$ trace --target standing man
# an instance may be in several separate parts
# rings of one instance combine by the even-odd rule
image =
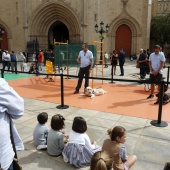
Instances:
[[[12,51],[10,58],[11,56],[11,68],[12,74],[14,72],[14,68],[15,68],[15,72],[17,75],[17,57],[14,51]]]
[[[1,168],[4,170],[13,170],[13,165],[14,153],[10,137],[10,122],[11,120],[12,128],[12,132],[15,144],[16,149],[17,151],[25,149],[22,141],[20,137],[14,124],[12,119],[19,119],[24,113],[24,101],[13,88],[9,86],[7,82],[2,78],[0,78],[0,125],[0,170]]]
[[[147,66],[147,57],[145,53],[144,55],[144,50],[142,49],[139,50],[140,56],[139,54],[139,58],[138,62],[139,60],[140,70],[140,77],[141,79],[145,79]]]
[[[123,68],[125,61],[125,53],[123,49],[123,48],[120,49],[119,60],[119,64],[121,73],[120,76],[124,76],[124,68]]]
[[[6,65],[8,68],[8,72],[10,68],[10,55],[8,51],[7,50],[4,56],[4,52],[3,54],[3,58],[2,59],[4,63],[3,64],[3,70],[5,70]]]
[[[151,54],[149,59],[150,75],[150,81],[157,81],[157,82],[162,80],[163,71],[163,67],[165,62],[165,56],[163,56],[160,52],[160,47],[159,45],[155,45],[154,49],[154,53]],[[149,99],[150,99],[154,97],[153,92],[154,94],[154,84],[151,84],[151,94],[146,98]],[[160,84],[158,84],[158,91],[160,91]]]
[[[79,77],[76,89],[75,88],[74,94],[80,93],[79,92],[80,87],[81,89],[82,81],[85,74],[85,81],[84,88],[85,88],[89,86],[89,76],[92,70],[93,64],[93,53],[89,50],[88,49],[87,43],[86,45],[85,42],[82,46],[82,51],[79,52],[79,57],[78,55],[77,62],[81,63],[80,64],[80,69],[78,75]]]

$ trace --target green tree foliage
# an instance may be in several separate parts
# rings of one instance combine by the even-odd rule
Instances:
[[[168,14],[164,15],[154,16],[151,21],[151,29],[150,36],[151,40],[154,40],[156,44],[158,44],[162,46],[166,43],[170,43],[170,14]]]

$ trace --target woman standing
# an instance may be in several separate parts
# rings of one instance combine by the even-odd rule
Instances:
[[[112,66],[111,71],[111,75],[114,71],[114,75],[116,75],[116,69],[118,57],[117,51],[115,50],[114,50],[111,56],[111,64]]]

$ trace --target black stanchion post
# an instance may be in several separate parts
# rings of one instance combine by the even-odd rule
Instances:
[[[4,71],[5,70],[1,69],[1,78],[4,78]]]
[[[166,127],[169,125],[165,122],[161,121],[162,115],[162,108],[163,102],[164,88],[164,81],[162,81],[161,84],[161,88],[159,94],[159,103],[158,116],[158,120],[154,120],[150,122],[151,124],[152,125],[158,127]]]
[[[112,63],[111,72],[111,82],[108,83],[114,84],[116,82],[113,82],[113,65]]]
[[[61,82],[60,80],[61,86],[61,105],[59,105],[55,108],[60,109],[66,109],[70,107],[68,105],[64,105],[64,86],[63,73],[62,75],[61,73],[60,78]]]
[[[167,88],[169,87],[169,83],[168,85],[169,81],[169,76],[170,66],[168,66],[167,79]]]

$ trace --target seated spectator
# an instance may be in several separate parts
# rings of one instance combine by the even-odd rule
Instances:
[[[36,64],[32,63],[29,70],[29,73],[39,73],[38,68],[37,69]]]
[[[108,153],[111,158],[112,156],[113,165],[113,169],[116,170],[129,170],[134,163],[135,163],[137,159],[138,158],[134,155],[127,157],[126,153],[126,149],[123,145],[122,148],[120,144],[124,144],[126,141],[126,131],[123,127],[119,126],[117,126],[113,128],[113,130],[108,129],[108,133],[110,137],[110,139],[106,139],[103,144],[102,149],[102,151],[104,151]]]
[[[63,128],[64,130],[65,125],[64,120],[65,122],[65,118],[62,115],[58,114],[56,115],[54,115],[51,120],[51,128],[48,135],[47,142],[47,151],[49,155],[54,156],[59,156],[61,155],[64,148],[64,136],[62,132]]]
[[[45,112],[40,113],[37,117],[37,120],[38,122],[35,128],[34,127],[33,137],[34,143],[37,147],[37,149],[47,149],[47,138],[49,130],[49,128],[45,125],[48,119],[48,114]]]
[[[64,149],[62,155],[63,153],[64,160],[65,162],[69,162],[70,164],[75,166],[78,168],[89,166],[90,164],[91,159],[94,153],[101,150],[101,147],[97,146],[95,140],[92,144],[89,137],[86,133],[87,129],[87,125],[85,119],[81,117],[75,117],[73,122],[72,129],[72,130],[69,135],[69,141],[65,148]]]
[[[113,162],[112,161],[112,157],[108,157],[110,156],[105,152],[101,151],[97,152],[92,156],[92,157],[90,165],[90,170],[113,170],[112,166]]]

